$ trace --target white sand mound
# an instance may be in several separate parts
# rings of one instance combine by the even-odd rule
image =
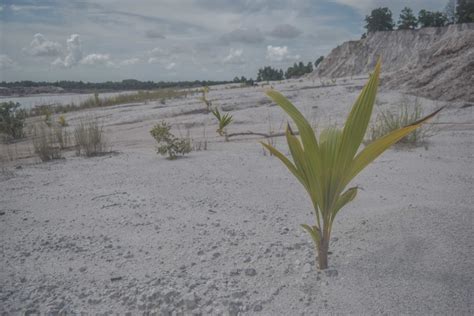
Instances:
[[[397,89],[429,98],[449,101],[460,100],[474,102],[474,23],[469,23],[437,28],[424,28],[416,30],[403,30],[388,32],[379,32],[371,34],[366,38],[358,41],[349,41],[333,49],[311,76],[316,77],[344,77],[368,74],[373,68],[378,57],[382,55],[384,74],[383,86],[393,89]]]

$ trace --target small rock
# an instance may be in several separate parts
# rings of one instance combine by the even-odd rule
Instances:
[[[250,257],[246,257],[243,262],[246,263],[252,262],[251,261],[251,257],[249,256]]]
[[[337,277],[338,275],[338,271],[335,269],[328,269],[324,270],[324,271],[326,275],[326,276],[331,277]]]
[[[245,275],[250,276],[255,276],[257,273],[255,269],[251,268],[247,268],[246,270],[245,268]]]
[[[113,282],[122,280],[122,277],[120,276],[116,276],[118,277],[113,277],[110,279],[112,283]]]
[[[232,297],[235,298],[241,298],[247,294],[247,291],[240,291],[232,293]]]
[[[259,304],[258,304],[254,306],[253,311],[255,312],[259,312],[263,310],[263,306]]]
[[[88,299],[88,303],[92,305],[96,305],[100,303],[101,301],[101,299],[97,297],[95,298],[90,298]]]
[[[87,269],[88,268],[84,266],[80,268],[79,269],[80,272],[85,272]]]
[[[198,304],[199,298],[193,293],[189,293],[183,296],[183,300],[185,305],[188,310],[192,310],[196,308]]]
[[[308,273],[311,272],[312,268],[310,263],[306,263],[303,267],[303,271],[304,273]]]

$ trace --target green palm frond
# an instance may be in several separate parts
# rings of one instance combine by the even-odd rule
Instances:
[[[217,119],[219,124],[219,128],[217,129],[217,133],[222,136],[224,136],[224,132],[226,127],[232,122],[233,118],[231,114],[226,113],[222,115],[221,114],[218,108],[217,107],[213,109],[212,108],[211,112],[216,118]]]
[[[381,68],[381,61],[379,60],[368,82],[364,87],[352,108],[342,129],[331,127],[323,130],[320,134],[318,139],[310,124],[293,104],[281,94],[274,90],[269,90],[266,94],[275,102],[292,118],[298,129],[301,138],[296,137],[288,124],[286,135],[288,145],[293,162],[269,144],[261,144],[280,160],[285,165],[304,187],[310,196],[315,211],[316,226],[303,225],[304,229],[311,234],[318,250],[319,268],[324,269],[327,265],[327,248],[334,218],[341,209],[356,197],[357,191],[356,186],[345,191],[346,187],[357,174],[393,144],[420,126],[438,113],[441,109],[414,123],[394,131],[374,141],[361,150],[360,148],[370,120],[375,101]],[[322,257],[326,251],[326,263]]]

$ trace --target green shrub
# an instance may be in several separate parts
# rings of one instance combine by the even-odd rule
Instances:
[[[9,102],[2,102],[0,105],[0,134],[5,134],[9,138],[13,139],[17,139],[21,138],[25,136],[23,129],[26,116],[26,111],[19,109],[20,105],[19,103]]]
[[[64,115],[60,115],[58,119],[58,123],[61,127],[65,127],[69,125],[68,124]]]
[[[99,124],[98,119],[94,118],[86,118],[81,120],[74,130],[74,135],[76,151],[77,155],[82,155],[88,157],[95,156],[103,154],[107,152],[106,147],[106,142],[103,133],[103,127]]]
[[[400,101],[400,108],[396,111],[384,110],[377,114],[375,120],[371,126],[369,132],[369,141],[372,141],[400,128],[411,124],[419,120],[424,116],[420,103],[416,99],[412,104],[406,97]],[[401,139],[397,144],[415,145],[422,145],[432,130],[429,126],[425,125],[420,127]]]
[[[158,144],[157,149],[157,153],[163,155],[168,155],[168,159],[176,159],[179,154],[184,155],[190,152],[192,148],[191,143],[189,139],[178,138],[171,133],[170,132],[171,126],[167,123],[163,121],[159,124],[156,124],[150,132],[150,133]]]

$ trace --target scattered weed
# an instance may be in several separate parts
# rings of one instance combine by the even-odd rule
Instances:
[[[157,149],[157,153],[163,155],[168,155],[169,160],[176,159],[178,155],[185,155],[191,151],[191,143],[189,139],[179,138],[176,137],[170,132],[171,126],[167,123],[163,121],[159,124],[157,124],[151,129],[150,133],[158,144]]]
[[[95,156],[103,154],[107,152],[106,147],[106,142],[103,133],[103,127],[99,123],[97,118],[93,118],[89,117],[81,120],[74,130],[74,136],[76,151],[77,155],[82,155],[88,157]]]

